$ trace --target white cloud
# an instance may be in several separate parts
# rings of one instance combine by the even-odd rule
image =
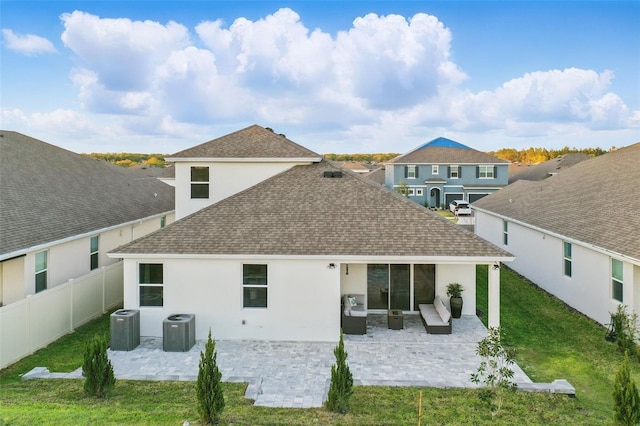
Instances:
[[[57,52],[53,44],[45,38],[31,34],[27,34],[23,35],[14,33],[11,29],[2,29],[2,34],[4,43],[7,48],[29,56],[47,53],[53,53]]]

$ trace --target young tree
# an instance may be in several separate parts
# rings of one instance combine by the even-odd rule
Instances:
[[[85,378],[84,386],[84,390],[87,395],[99,398],[105,397],[115,384],[115,378],[112,365],[108,357],[107,350],[107,342],[105,337],[96,335],[87,345],[85,349],[84,360],[82,371]]]
[[[613,392],[614,404],[614,419],[616,424],[625,425],[637,425],[640,421],[640,396],[634,380],[631,378],[629,362],[629,354],[625,352],[625,357],[623,362],[616,374],[615,379]]]
[[[341,330],[338,346],[334,347],[334,354],[336,358],[336,363],[331,368],[331,380],[330,387],[328,392],[327,407],[330,411],[336,412],[344,414],[349,410],[349,401],[353,391],[353,378],[346,360],[348,355],[344,348],[343,334]]]
[[[396,192],[406,197],[409,197],[409,185],[404,181],[402,181],[396,189]]]
[[[501,342],[502,334],[499,327],[490,327],[488,331],[488,335],[478,343],[477,353],[482,359],[477,372],[471,375],[472,382],[477,384],[482,383],[485,387],[480,392],[479,397],[489,405],[493,418],[497,415],[501,409],[506,392],[515,390],[517,385],[512,380],[514,373],[511,367],[514,363],[512,352],[502,346]]]
[[[208,339],[205,347],[205,351],[200,353],[199,371],[197,381],[197,394],[199,411],[205,424],[217,424],[219,420],[219,416],[224,409],[225,405],[221,379],[222,376],[217,365],[217,355],[215,347],[215,342],[211,336],[211,330],[209,330]]]

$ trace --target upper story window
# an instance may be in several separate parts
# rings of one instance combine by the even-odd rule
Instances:
[[[139,300],[140,306],[163,306],[163,264],[159,263],[139,263]]]
[[[243,264],[243,279],[242,283],[243,287],[243,307],[246,308],[250,307],[267,308],[267,265],[263,264]]]
[[[99,265],[99,236],[93,236],[90,241],[90,270],[98,269]]]
[[[450,166],[449,167],[449,178],[453,179],[457,179],[461,177],[460,174],[460,166],[456,165],[452,165]]]
[[[209,167],[191,167],[190,175],[191,187],[191,199],[209,199]]]
[[[410,166],[405,166],[405,178],[412,179],[418,178],[418,170],[417,166],[413,165],[408,165]]]
[[[47,281],[48,269],[47,265],[48,261],[48,254],[46,250],[42,252],[36,253],[35,258],[35,289],[36,293],[47,289]]]
[[[490,165],[479,165],[477,168],[477,177],[481,179],[494,179],[496,174],[495,169],[495,167]]]
[[[563,242],[563,249],[564,271],[564,275],[568,277],[572,277],[572,244],[567,242]]]
[[[612,289],[612,298],[622,303],[623,301],[623,263],[616,259],[612,259],[611,263]]]
[[[439,173],[439,166],[437,165],[432,165],[432,175],[438,175]]]

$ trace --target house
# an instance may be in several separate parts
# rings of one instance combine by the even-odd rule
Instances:
[[[118,261],[105,255],[110,250],[173,222],[174,189],[153,178],[144,178],[125,169],[103,161],[89,158],[12,131],[0,131],[0,306],[7,305],[44,290],[53,288],[68,281],[88,274],[96,269]]]
[[[341,162],[341,165],[346,168],[356,173],[365,174],[366,174],[370,173],[371,169],[366,165],[361,162],[351,161],[344,161],[346,162]]]
[[[445,296],[447,283],[458,282],[465,286],[463,315],[475,315],[476,264],[492,265],[488,270],[490,298],[489,321],[496,326],[499,322],[499,263],[513,260],[509,253],[456,226],[433,212],[308,150],[293,155],[301,146],[260,126],[252,126],[201,145],[192,160],[181,153],[176,164],[176,203],[189,203],[194,183],[211,185],[208,190],[194,193],[213,194],[216,188],[224,189],[226,197],[215,195],[215,201],[159,231],[113,250],[109,255],[124,260],[124,308],[140,310],[140,332],[142,336],[163,336],[163,319],[175,313],[195,314],[196,338],[205,339],[210,327],[219,339],[241,339],[337,341],[340,330],[341,295],[362,294],[369,312],[386,312],[390,307],[412,315],[418,312],[418,304],[432,302],[435,295]],[[221,165],[230,165],[225,172],[234,179],[246,177],[243,185],[215,177],[211,170]],[[189,167],[210,167],[208,180],[189,180]],[[235,147],[226,159],[218,145]],[[249,187],[248,175],[263,178]],[[256,151],[260,153],[259,161],[251,161]],[[186,171],[180,172],[180,165],[186,165]]]
[[[569,153],[535,165],[521,165],[512,173],[510,173],[509,184],[521,179],[524,180],[537,181],[545,179],[558,173],[582,161],[592,158],[591,156],[581,153]]]
[[[387,187],[395,190],[406,191],[406,195],[412,200],[425,206],[446,208],[454,200],[465,200],[471,203],[507,185],[509,162],[471,148],[458,142],[443,137],[439,137],[387,162],[385,180]]]
[[[610,312],[615,312],[617,305],[623,304],[640,313],[640,198],[637,191],[640,186],[640,142],[630,146],[578,163],[556,175],[540,181],[518,181],[493,194],[474,203],[477,234],[516,255],[516,259],[509,266],[564,302],[602,324],[610,323]]]

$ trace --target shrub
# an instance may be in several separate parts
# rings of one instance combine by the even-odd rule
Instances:
[[[207,424],[218,423],[220,413],[223,411],[225,404],[221,380],[221,374],[217,365],[217,355],[215,347],[215,341],[212,340],[211,333],[209,329],[208,339],[205,347],[205,351],[200,354],[199,370],[197,381],[197,388],[198,408],[204,423]]]
[[[335,412],[345,414],[349,409],[349,401],[353,391],[353,378],[347,363],[346,362],[348,355],[344,349],[343,334],[341,330],[338,346],[334,347],[334,354],[336,358],[336,364],[332,365],[331,370],[331,381],[326,405],[329,410]]]
[[[626,305],[619,304],[615,313],[610,314],[613,331],[613,336],[615,336],[615,341],[621,353],[627,353],[627,352],[636,358],[639,358],[638,348],[637,344],[638,334],[637,323],[638,317],[636,313],[628,314]]]
[[[512,380],[514,373],[511,367],[514,363],[513,356],[513,352],[503,347],[501,343],[502,334],[499,327],[489,327],[487,336],[478,343],[477,353],[482,359],[477,372],[471,375],[472,382],[478,384],[482,383],[484,387],[479,394],[480,399],[487,403],[491,411],[492,417],[495,417],[501,409],[506,392],[513,391],[516,389],[516,384]]]
[[[640,396],[637,387],[630,374],[629,359],[628,353],[625,353],[625,357],[623,362],[616,374],[615,379],[613,392],[614,404],[614,419],[616,424],[625,425],[637,425],[640,421]]]
[[[115,378],[112,365],[108,357],[107,350],[107,342],[105,337],[97,335],[87,344],[85,351],[83,367],[82,368],[82,373],[85,378],[84,386],[84,390],[87,395],[99,398],[105,397],[115,384]]]

